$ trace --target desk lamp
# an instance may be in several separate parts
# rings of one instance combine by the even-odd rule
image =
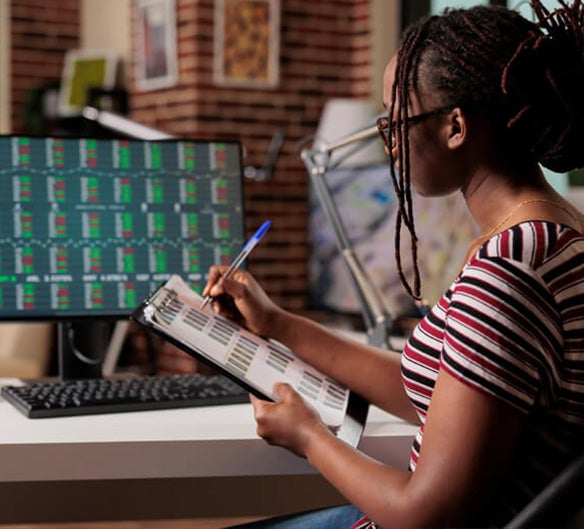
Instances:
[[[381,144],[376,145],[371,142],[378,137],[378,131],[370,104],[364,101],[348,100],[333,100],[325,106],[322,119],[317,130],[317,139],[311,148],[301,149],[300,156],[305,165],[318,198],[334,233],[338,249],[347,267],[350,276],[356,290],[367,334],[368,341],[371,345],[392,350],[397,350],[389,343],[393,322],[383,298],[360,261],[347,235],[346,228],[340,216],[325,177],[327,172],[350,160],[355,165],[365,166],[364,159],[370,164],[372,159],[377,162],[381,151]],[[354,125],[366,125],[337,139],[328,143],[324,141],[325,134],[332,131],[337,133],[347,127],[347,123]]]

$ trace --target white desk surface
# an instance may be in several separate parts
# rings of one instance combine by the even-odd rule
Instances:
[[[8,403],[0,400],[0,483],[17,482],[198,477],[296,475],[315,473],[306,461],[280,448],[268,445],[256,435],[251,404],[245,404],[183,409],[29,420]],[[403,467],[407,465],[412,440],[417,428],[371,406],[365,433],[360,445],[362,451],[380,460]],[[0,386],[15,381],[0,379]]]
[[[275,515],[338,504],[346,500],[305,462],[280,447],[270,446],[256,435],[251,404],[29,420],[8,403],[0,400],[0,523],[54,523],[78,521],[186,518],[214,518]],[[416,428],[372,407],[360,447],[362,451],[382,461],[405,468]],[[0,379],[0,385],[19,381]]]

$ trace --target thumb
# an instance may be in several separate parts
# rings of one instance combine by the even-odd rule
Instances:
[[[260,406],[262,402],[266,402],[264,400],[258,397],[251,393],[249,393],[249,395],[250,401],[254,409],[259,406]]]
[[[250,393],[249,395],[252,406],[254,416],[257,420],[261,418],[265,415],[269,409],[270,405],[273,405],[273,403],[258,397]]]
[[[287,383],[281,382],[275,382],[273,387],[275,394],[279,396],[283,400],[287,400],[293,396],[295,392],[291,385]]]

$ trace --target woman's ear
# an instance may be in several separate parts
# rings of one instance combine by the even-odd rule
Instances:
[[[460,108],[455,108],[449,115],[448,119],[447,134],[447,144],[450,149],[456,149],[462,146],[466,141],[468,137],[468,122],[467,118]]]

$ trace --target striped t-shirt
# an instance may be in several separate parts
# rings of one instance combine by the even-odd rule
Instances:
[[[548,222],[530,221],[513,227],[488,240],[469,261],[446,293],[415,329],[405,348],[402,359],[402,374],[406,390],[418,412],[422,425],[414,441],[411,453],[410,469],[415,470],[423,438],[423,426],[439,369],[443,369],[470,386],[503,400],[527,415],[527,425],[521,439],[521,447],[508,469],[508,478],[497,490],[490,512],[494,513],[493,523],[503,523],[539,492],[584,447],[584,237],[572,229]]]

